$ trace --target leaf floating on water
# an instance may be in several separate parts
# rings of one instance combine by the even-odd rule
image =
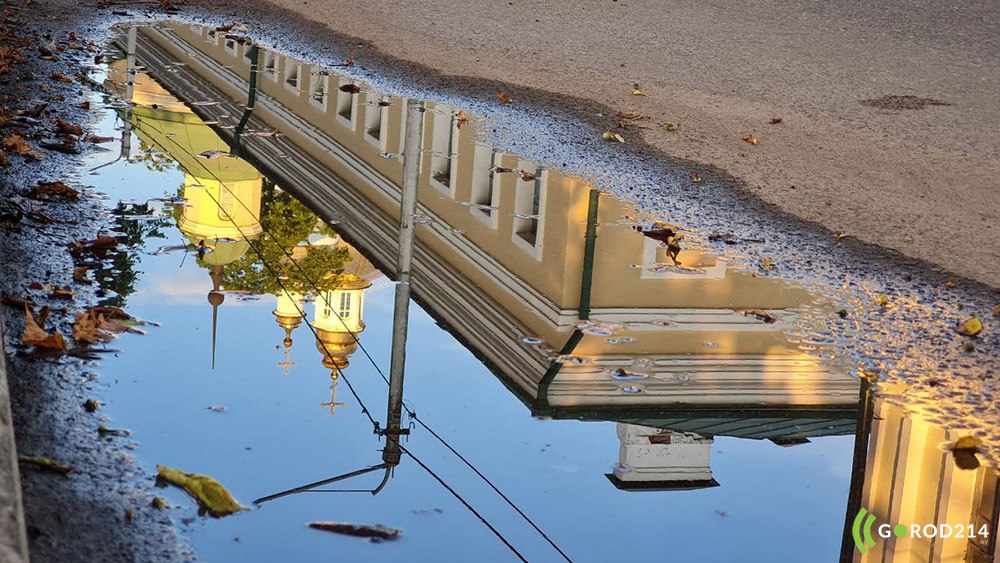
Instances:
[[[983,442],[978,437],[972,436],[965,436],[960,438],[947,449],[950,449],[957,467],[963,470],[973,470],[979,467],[980,463],[975,454],[979,452]]]
[[[619,133],[608,130],[602,134],[602,138],[607,141],[616,141],[622,143],[626,141]]]
[[[53,72],[50,76],[51,79],[58,82],[71,83],[73,82],[71,78],[61,73],[57,72]]]
[[[39,321],[36,320],[27,304],[25,307],[25,325],[22,339],[22,343],[31,345],[48,350],[53,350],[62,351],[66,349],[66,345],[62,336],[58,331],[51,334],[47,333],[41,326],[48,314],[48,307],[43,308],[39,316]]]
[[[518,172],[522,180],[523,181],[527,182],[535,180],[536,178],[535,174],[534,174],[522,169]]]
[[[159,496],[153,498],[151,505],[154,508],[158,510],[163,510],[167,508],[166,501],[161,497],[157,497]]]
[[[455,120],[456,128],[460,129],[470,119],[463,111],[459,111],[455,116]]]
[[[779,124],[783,122],[783,118],[779,117],[774,117],[770,119],[768,123],[773,125],[774,124]]]
[[[63,134],[79,136],[83,136],[83,128],[78,124],[74,124],[61,119],[57,120],[57,129],[60,134]]]
[[[753,309],[755,310],[747,310],[742,313],[746,316],[756,318],[762,321],[766,324],[771,324],[776,322],[780,319],[778,317],[766,311]]]
[[[376,541],[395,540],[404,533],[401,530],[380,525],[362,525],[346,523],[332,522],[311,522],[307,525],[311,528],[346,535],[369,538]]]
[[[694,170],[692,174],[691,178],[693,182],[698,183],[702,181],[702,179],[698,171]]]
[[[98,426],[98,434],[101,436],[113,436],[126,437],[131,435],[131,431],[124,429],[117,429],[107,428],[104,424]]]
[[[165,482],[181,488],[195,499],[204,510],[214,517],[220,517],[225,516],[248,509],[237,502],[225,487],[211,477],[183,472],[163,465],[157,465],[158,478]]]
[[[13,134],[4,138],[0,144],[4,150],[19,155],[29,157],[35,160],[41,159],[43,154],[33,147],[21,136],[17,134]]]
[[[357,94],[361,92],[361,87],[356,84],[351,83],[349,84],[345,84],[339,87],[340,91],[351,94]]]
[[[215,405],[207,407],[207,411],[208,410],[215,412],[224,412],[226,411],[226,407],[219,405]]]
[[[757,138],[752,134],[748,134],[741,139],[752,145],[757,145],[758,143]]]
[[[36,456],[30,456],[18,455],[18,462],[29,464],[56,473],[66,476],[73,471],[72,467],[62,465],[48,458]]]
[[[93,399],[88,399],[84,404],[84,408],[86,412],[90,413],[94,412],[99,409],[100,405],[100,401]]]
[[[84,266],[78,266],[74,267],[73,274],[73,280],[78,283],[85,284],[92,284],[91,280],[87,278],[88,267]]]
[[[499,92],[495,95],[501,102],[507,104],[512,102],[511,98],[505,93],[503,92]]]
[[[117,247],[118,243],[117,238],[106,235],[102,235],[92,240],[82,240],[72,243],[69,248],[71,253],[89,253],[97,255],[103,255],[109,250]]]
[[[958,333],[967,336],[974,337],[981,333],[983,329],[982,321],[977,317],[974,316],[954,328]]]
[[[637,96],[644,96],[646,95],[642,89],[640,87],[638,83],[634,83],[631,91],[632,95]]]
[[[875,299],[875,303],[880,307],[886,307],[889,303],[889,297],[885,294],[879,294]]]

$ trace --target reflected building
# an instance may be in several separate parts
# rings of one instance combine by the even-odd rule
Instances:
[[[661,429],[625,423],[617,423],[617,432],[620,443],[619,461],[612,473],[606,476],[618,489],[634,491],[645,490],[687,490],[719,486],[718,482],[713,478],[710,463],[710,454],[714,440],[695,433]]]
[[[961,529],[961,533],[952,532],[951,537],[936,537],[888,534],[887,539],[873,535],[877,541],[862,555],[851,542],[846,548],[857,562],[950,561],[984,563],[1000,559],[996,537],[1000,515],[1000,501],[997,470],[980,464],[971,453],[957,458],[948,448],[966,433],[942,429],[929,414],[910,412],[884,399],[874,399],[866,459],[855,462],[864,465],[863,481],[851,484],[860,488],[859,507],[848,507],[848,520],[862,507],[876,517],[876,524],[931,525],[947,524]],[[902,391],[898,389],[885,389],[890,393]]]

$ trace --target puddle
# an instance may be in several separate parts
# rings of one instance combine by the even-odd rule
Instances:
[[[937,560],[994,552],[998,501],[996,472],[988,467],[999,436],[960,402],[917,401],[945,383],[906,386],[883,373],[884,357],[858,358],[857,317],[909,307],[907,303],[874,304],[862,291],[820,290],[781,279],[781,265],[762,261],[749,269],[707,249],[711,237],[735,245],[760,233],[703,233],[654,220],[582,179],[479,142],[477,119],[453,107],[381,94],[355,85],[351,79],[200,26],[176,25],[120,28],[117,43],[129,55],[111,64],[104,85],[132,104],[107,111],[102,133],[121,137],[120,156],[95,155],[87,181],[107,195],[133,252],[96,278],[111,304],[157,324],[115,342],[120,354],[99,362],[106,413],[138,440],[137,458],[150,469],[159,464],[215,477],[252,510],[221,519],[191,519],[198,509],[179,490],[163,492],[197,552],[207,560],[321,560],[332,550],[351,560],[397,560],[404,557],[503,560],[659,560],[666,549],[678,560],[828,560],[854,552],[850,526],[862,508],[886,522],[973,526],[976,538],[879,538],[864,559],[912,555]],[[418,210],[402,219],[414,228],[412,283],[398,285],[406,115],[423,106]],[[400,538],[378,544],[308,528],[317,520],[381,525],[404,531]],[[393,353],[403,346],[405,334],[405,383],[389,388]],[[979,451],[954,451],[947,446],[975,433]],[[393,293],[412,291],[408,317]],[[899,335],[880,335],[886,359]],[[876,396],[872,375],[888,376]]]

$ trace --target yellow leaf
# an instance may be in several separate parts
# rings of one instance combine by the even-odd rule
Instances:
[[[767,274],[771,273],[774,263],[772,259],[765,257],[760,259],[759,264],[760,268]]]
[[[467,115],[463,111],[459,111],[455,116],[456,127],[460,129],[469,119]]]
[[[955,330],[960,334],[968,336],[976,336],[982,332],[983,328],[982,322],[979,318],[974,316],[955,328]]]
[[[1000,316],[1000,305],[997,305],[993,307],[992,312],[994,316]]]
[[[878,306],[883,307],[887,306],[889,302],[889,297],[885,294],[880,294],[876,297],[875,302]]]
[[[691,177],[692,181],[697,183],[702,181],[702,179],[698,171],[696,170],[692,172],[692,176]]]
[[[214,479],[205,475],[191,474],[158,464],[157,469],[159,479],[183,489],[197,501],[202,508],[214,517],[226,516],[247,509],[238,503],[224,486]]]
[[[748,143],[753,145],[757,145],[757,141],[756,137],[752,134],[749,134],[745,136],[741,139]]]
[[[633,86],[631,93],[635,96],[644,96],[646,95],[641,89],[638,83],[634,83]]]
[[[609,141],[616,141],[622,143],[626,141],[619,133],[611,131],[606,131],[602,136],[603,139]]]
[[[502,92],[497,92],[496,97],[503,103],[511,103],[512,101],[511,99],[506,93]]]

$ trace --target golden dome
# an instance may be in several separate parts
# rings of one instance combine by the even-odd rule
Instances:
[[[316,348],[322,355],[322,365],[332,370],[345,369],[349,366],[349,358],[358,348],[358,343],[350,332],[338,332],[316,329],[317,338],[316,343]]]

